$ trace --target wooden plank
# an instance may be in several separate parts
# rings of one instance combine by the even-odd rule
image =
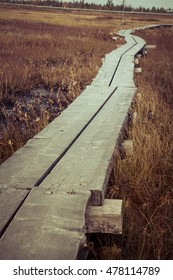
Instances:
[[[122,219],[121,215],[122,207],[122,200],[114,199],[105,199],[104,201],[104,205],[102,206],[91,206],[89,205],[86,210],[85,217],[85,229],[86,233],[107,233],[118,234],[122,234]]]
[[[132,30],[123,30],[119,33],[122,34],[120,35],[125,37],[126,41],[128,41],[128,44],[129,48],[128,52],[125,52],[122,57],[117,70],[112,81],[111,86],[118,86],[135,87],[134,80],[133,82],[134,74],[134,58],[135,54],[145,46],[146,42],[142,39],[135,36],[130,35],[130,32],[132,32]],[[130,41],[130,45],[129,43]]]
[[[112,156],[116,145],[117,140],[126,117],[133,96],[135,92],[134,89],[123,88],[117,90],[101,111],[78,139],[67,153],[66,155],[52,171],[40,186],[41,187],[47,185],[52,186],[56,186],[65,188],[66,184],[71,183],[71,189],[81,188],[81,183],[85,189],[99,192],[99,196],[98,201],[91,201],[95,204],[103,204],[103,201],[105,190],[110,172]]]
[[[19,150],[10,158],[1,165],[0,170],[0,187],[18,187],[25,188],[25,185],[30,186],[34,184],[36,180],[51,163],[58,157],[74,138],[94,114],[106,99],[110,93],[110,89],[103,89],[90,88],[85,91],[87,92],[74,101],[66,110],[47,127],[39,133],[23,147]],[[21,176],[24,179],[25,183],[24,185],[20,180]],[[68,133],[69,129],[71,129],[71,133]],[[32,166],[30,163],[32,157]],[[85,103],[88,106],[84,106]],[[49,144],[51,139],[51,145]]]
[[[3,163],[0,167],[0,186],[1,190],[0,195],[0,200],[3,206],[0,209],[0,217],[6,217],[7,221],[9,220],[20,204],[23,200],[23,196],[19,190],[23,190],[23,193],[28,192],[28,188],[31,189],[38,180],[51,165],[64,151],[92,117],[99,108],[106,100],[113,89],[108,88],[97,89],[94,87],[88,87],[79,98],[78,98],[56,119],[47,127],[39,133],[23,147],[16,152],[13,156]],[[11,189],[16,189],[15,196],[15,203],[11,203],[8,192],[3,191],[8,188]],[[5,225],[5,218],[2,218],[0,225],[0,230],[1,232]]]
[[[25,190],[21,189],[23,190],[17,189],[7,188],[2,191],[0,191],[0,238],[1,236],[8,225],[9,222],[10,224],[10,219],[12,219],[15,213],[20,205],[24,200],[28,194],[30,190],[29,188]]]
[[[156,49],[158,47],[155,45],[146,45],[146,49]]]
[[[116,70],[116,69],[118,66],[122,56],[131,48],[136,44],[132,37],[131,36],[128,30],[124,32],[123,32],[121,36],[128,36],[127,40],[129,42],[121,46],[121,48],[119,48],[106,55],[104,63],[98,72],[98,73],[95,79],[93,80],[92,85],[98,85],[96,86],[104,85],[109,86]],[[120,84],[123,85],[123,83]]]
[[[115,86],[115,84],[119,87],[123,85],[125,87],[131,87],[135,88],[135,85],[133,80],[134,74],[134,66],[133,57],[123,56],[120,64],[116,72],[113,80],[111,85],[114,86]]]
[[[17,214],[0,241],[0,259],[55,259],[59,260],[63,259],[67,260],[77,258],[79,248],[84,238],[83,226],[84,224],[84,209],[86,208],[87,198],[89,194],[85,192],[72,192],[67,193],[62,191],[60,192],[55,188],[50,191],[52,192],[47,191],[46,188],[33,188],[24,204]]]
[[[38,259],[72,259],[77,258],[78,249],[84,237],[85,213],[86,207],[88,203],[103,205],[104,196],[110,172],[112,167],[111,162],[112,156],[116,143],[118,137],[135,90],[123,88],[115,92],[100,112],[82,134],[58,164],[39,186],[33,189],[6,231],[0,241],[0,258],[5,259]],[[90,190],[94,190],[99,193],[99,201],[90,201]],[[30,233],[32,228],[32,235]]]

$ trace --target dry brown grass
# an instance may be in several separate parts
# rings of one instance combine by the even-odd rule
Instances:
[[[118,165],[117,165],[119,177],[116,180],[119,187],[122,191],[122,197],[125,197],[124,238],[124,257],[132,259],[169,259],[173,257],[172,253],[173,245],[173,225],[172,214],[173,192],[172,188],[173,182],[173,151],[172,134],[173,130],[172,125],[172,113],[168,107],[153,89],[149,88],[141,89],[141,100],[137,104],[135,109],[138,113],[137,121],[130,134],[134,144],[134,154],[132,158],[122,160],[118,160]],[[152,110],[152,116],[150,120],[149,115]],[[145,108],[140,104],[146,104]]]
[[[83,28],[70,26],[51,25],[47,24],[31,22],[8,20],[1,20],[1,31],[0,35],[1,43],[1,56],[0,60],[1,70],[1,75],[0,94],[1,100],[11,98],[15,93],[24,92],[36,86],[43,86],[53,90],[54,88],[73,87],[73,91],[79,93],[84,86],[91,82],[91,78],[97,73],[98,68],[101,64],[101,59],[105,53],[115,48],[115,44],[111,39],[107,30],[103,31],[90,27]]]

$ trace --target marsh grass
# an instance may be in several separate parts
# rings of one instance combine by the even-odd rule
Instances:
[[[115,169],[115,177],[119,176],[116,180],[122,190],[122,195],[125,199],[124,222],[124,234],[123,255],[125,259],[173,259],[173,140],[173,92],[172,94],[173,84],[172,76],[173,70],[173,52],[171,46],[173,44],[172,33],[173,29],[164,29],[160,30],[149,30],[140,35],[149,43],[151,42],[157,45],[157,50],[150,50],[148,58],[141,61],[143,72],[142,76],[136,76],[136,83],[140,93],[134,102],[134,109],[137,113],[137,119],[135,124],[129,131],[129,137],[133,139],[134,147],[134,153],[132,157],[124,160],[119,160],[119,165]],[[117,174],[116,169],[120,169]]]
[[[125,201],[124,216],[124,244],[123,250],[124,258],[128,259],[169,259],[173,257],[172,253],[173,245],[173,221],[172,217],[173,211],[173,192],[172,188],[173,184],[173,151],[172,134],[173,130],[172,123],[172,112],[164,102],[162,98],[158,98],[158,93],[150,88],[141,89],[141,101],[137,103],[136,108],[138,115],[136,123],[129,135],[133,140],[134,146],[134,156],[122,160],[118,159],[118,164],[115,169],[115,174],[117,174],[116,168],[118,169],[119,177],[115,178],[118,186],[122,191],[122,197]],[[152,110],[152,119],[148,116]],[[148,104],[144,108],[143,104]]]
[[[85,85],[91,82],[91,78],[96,75],[97,71],[101,64],[101,59],[105,53],[114,48],[115,44],[107,34],[91,27],[85,29],[45,24],[32,22],[28,23],[24,21],[6,21],[2,20],[0,33],[1,45],[1,57],[0,61],[1,67],[1,75],[0,94],[1,100],[10,98],[20,92],[25,92],[30,89],[37,86],[43,86],[51,89],[68,86],[69,82],[73,77],[72,82],[74,90],[78,94]]]

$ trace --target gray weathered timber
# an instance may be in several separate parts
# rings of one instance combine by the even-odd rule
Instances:
[[[110,173],[112,169],[114,150],[121,140],[122,129],[126,124],[128,111],[135,92],[135,86],[133,81],[134,65],[134,57],[145,45],[145,41],[129,33],[135,30],[124,30],[118,33],[124,37],[127,43],[120,48],[107,55],[104,62],[92,84],[86,88],[83,92],[66,110],[47,127],[37,135],[5,162],[0,166],[0,214],[1,218],[0,227],[0,259],[74,259],[84,257],[88,253],[84,249],[87,208],[93,207],[104,208],[104,198]]]
[[[15,211],[23,200],[23,193],[27,195],[40,178],[51,166],[57,159],[61,157],[66,150],[89,122],[104,103],[114,89],[110,88],[103,88],[87,87],[85,91],[57,118],[47,127],[39,133],[23,147],[17,151],[14,155],[3,163],[0,167],[0,214],[1,218],[0,227],[0,233],[1,233]],[[9,197],[14,195],[15,191],[15,203],[11,203]],[[16,191],[14,190],[24,190],[22,191]]]
[[[99,207],[97,206],[88,206],[85,213],[85,231],[88,233],[99,233],[97,232],[105,233],[118,234],[122,234],[122,214],[121,216],[122,208],[122,200],[118,199],[105,199],[104,201],[104,205]]]
[[[158,47],[155,45],[146,45],[146,49],[156,49]]]
[[[74,252],[76,252],[76,240],[72,234],[74,232],[78,241],[82,241],[84,237],[83,228],[85,224],[85,211],[88,203],[96,205],[103,205],[104,196],[112,165],[111,161],[115,146],[129,108],[134,91],[134,89],[125,88],[116,90],[109,100],[101,111],[74,144],[52,171],[43,181],[38,188],[34,188],[5,233],[1,240],[1,248],[4,253],[2,257],[4,260],[9,258],[16,259],[25,258],[29,259],[50,258],[50,251],[46,249],[44,255],[40,255],[40,247],[32,246],[36,241],[44,246],[45,232],[50,232],[50,227],[53,232],[52,218],[52,212],[56,212],[55,225],[58,229],[56,232],[56,237],[52,238],[52,234],[46,234],[46,244],[50,244],[56,248],[63,236],[63,243],[68,244],[68,248],[63,255],[59,247],[56,252],[52,252],[52,258],[59,259],[74,258]],[[28,229],[28,219],[30,220],[33,228],[40,227],[40,232],[33,230],[31,235],[27,235]],[[90,198],[90,190],[98,193],[97,199]],[[15,231],[22,219],[22,226],[18,232]],[[7,242],[11,249],[4,250],[3,248]],[[52,207],[46,207],[46,211],[42,206],[45,202]],[[67,241],[72,238],[74,240],[74,244]],[[28,204],[32,206],[26,211],[25,209]],[[20,246],[20,250],[16,252],[15,248]],[[35,202],[38,209],[33,207]],[[49,226],[45,230],[45,224]],[[77,217],[75,220],[75,211]],[[15,244],[14,250],[12,244]],[[20,231],[20,239],[18,235]],[[51,221],[50,226],[48,221]]]
[[[0,251],[0,258],[5,259],[75,259],[77,255],[79,246],[84,237],[83,229],[84,221],[84,214],[83,210],[86,206],[88,195],[87,193],[68,193],[61,191],[53,190],[49,193],[45,188],[34,188],[31,192],[23,206],[19,211],[3,236],[1,240]]]
[[[0,226],[1,230],[0,233],[2,234],[5,229],[5,226],[8,226],[8,221],[9,223],[11,218],[12,219],[15,213],[20,206],[21,202],[22,204],[25,198],[26,198],[28,194],[30,189],[26,190],[20,189],[7,188],[0,192]]]
[[[116,146],[118,137],[120,135],[121,129],[126,118],[135,90],[130,88],[119,88],[112,96],[100,112],[85,130],[62,159],[40,185],[40,187],[47,185],[50,187],[58,186],[58,189],[69,187],[69,181],[70,183],[70,188],[68,191],[76,190],[81,188],[90,191],[98,191],[100,194],[98,201],[92,201],[92,204],[101,205],[103,204],[105,190],[109,177],[108,172],[114,150]]]

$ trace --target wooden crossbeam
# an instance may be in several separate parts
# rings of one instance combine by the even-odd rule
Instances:
[[[122,234],[122,200],[120,199],[105,199],[103,205],[101,206],[88,206],[86,210],[85,217],[85,229],[86,233],[107,233],[118,234]]]

